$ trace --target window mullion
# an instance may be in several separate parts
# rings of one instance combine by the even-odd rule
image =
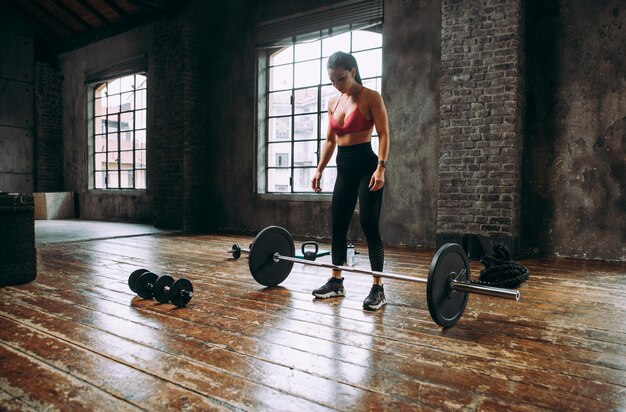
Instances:
[[[294,194],[295,170],[294,168],[295,164],[294,160],[295,150],[295,67],[296,63],[295,58],[295,53],[296,45],[293,41],[292,54],[292,79],[291,102],[291,121],[290,162],[290,192]]]

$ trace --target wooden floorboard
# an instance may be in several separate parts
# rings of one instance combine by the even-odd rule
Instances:
[[[34,283],[3,288],[0,297],[0,410],[342,410],[351,411],[374,410],[626,410],[626,264],[552,258],[521,261],[531,270],[531,279],[520,287],[522,299],[518,302],[471,294],[465,314],[455,327],[444,330],[431,321],[422,284],[385,280],[388,305],[378,312],[364,312],[360,306],[372,283],[368,276],[345,274],[347,297],[323,301],[313,300],[310,291],[326,281],[328,270],[296,264],[290,276],[277,288],[263,288],[250,276],[246,256],[234,261],[226,252],[234,242],[247,246],[253,238],[227,235],[153,235],[40,246],[38,250],[38,277]],[[127,277],[135,269],[145,267],[157,273],[189,278],[194,284],[194,297],[189,306],[182,309],[137,297],[128,289]],[[387,247],[385,271],[425,278],[434,250]],[[475,261],[471,266],[475,276],[483,266]],[[366,259],[359,254],[358,265],[368,267]]]

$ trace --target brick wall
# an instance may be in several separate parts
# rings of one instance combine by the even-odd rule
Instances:
[[[183,168],[182,161],[184,134],[183,112],[184,90],[181,86],[184,73],[184,61],[182,57],[182,40],[179,17],[165,19],[155,24],[153,49],[154,69],[148,76],[148,89],[152,96],[150,100],[153,129],[148,144],[148,186],[153,198],[154,223],[156,227],[182,228],[183,209],[182,204],[183,182]]]
[[[60,70],[45,62],[36,62],[35,67],[35,183],[35,192],[44,192],[63,191],[63,150],[62,127],[62,75]]]
[[[443,0],[442,4],[440,102],[440,144],[437,237],[443,241],[455,236],[471,233],[489,237],[517,239],[519,235],[521,155],[522,151],[523,75],[522,45],[523,13],[520,0],[489,0],[478,2],[471,0]]]
[[[192,231],[205,229],[210,215],[206,206],[209,157],[210,153],[209,146],[208,119],[210,111],[216,109],[209,104],[211,96],[210,85],[216,80],[210,73],[216,57],[211,54],[211,28],[213,24],[215,3],[204,1],[194,1],[186,4],[175,17],[155,23],[154,56],[154,71],[149,76],[150,81],[149,88],[154,94],[153,117],[153,132],[151,138],[150,179],[154,202],[155,226],[169,227]]]

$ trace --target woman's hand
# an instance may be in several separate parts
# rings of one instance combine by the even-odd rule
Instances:
[[[369,190],[372,191],[376,191],[382,189],[384,185],[385,181],[384,176],[385,168],[379,165],[376,170],[373,174],[370,180],[369,185]]]
[[[321,185],[320,187],[321,177],[322,173],[316,170],[314,176],[311,181],[311,186],[313,190],[317,193],[321,192],[322,190]]]

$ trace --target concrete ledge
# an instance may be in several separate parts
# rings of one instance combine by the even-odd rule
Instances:
[[[38,193],[34,193],[35,215],[35,219],[45,220],[58,219],[71,219],[75,217],[74,204],[74,196],[73,192],[40,192]]]

